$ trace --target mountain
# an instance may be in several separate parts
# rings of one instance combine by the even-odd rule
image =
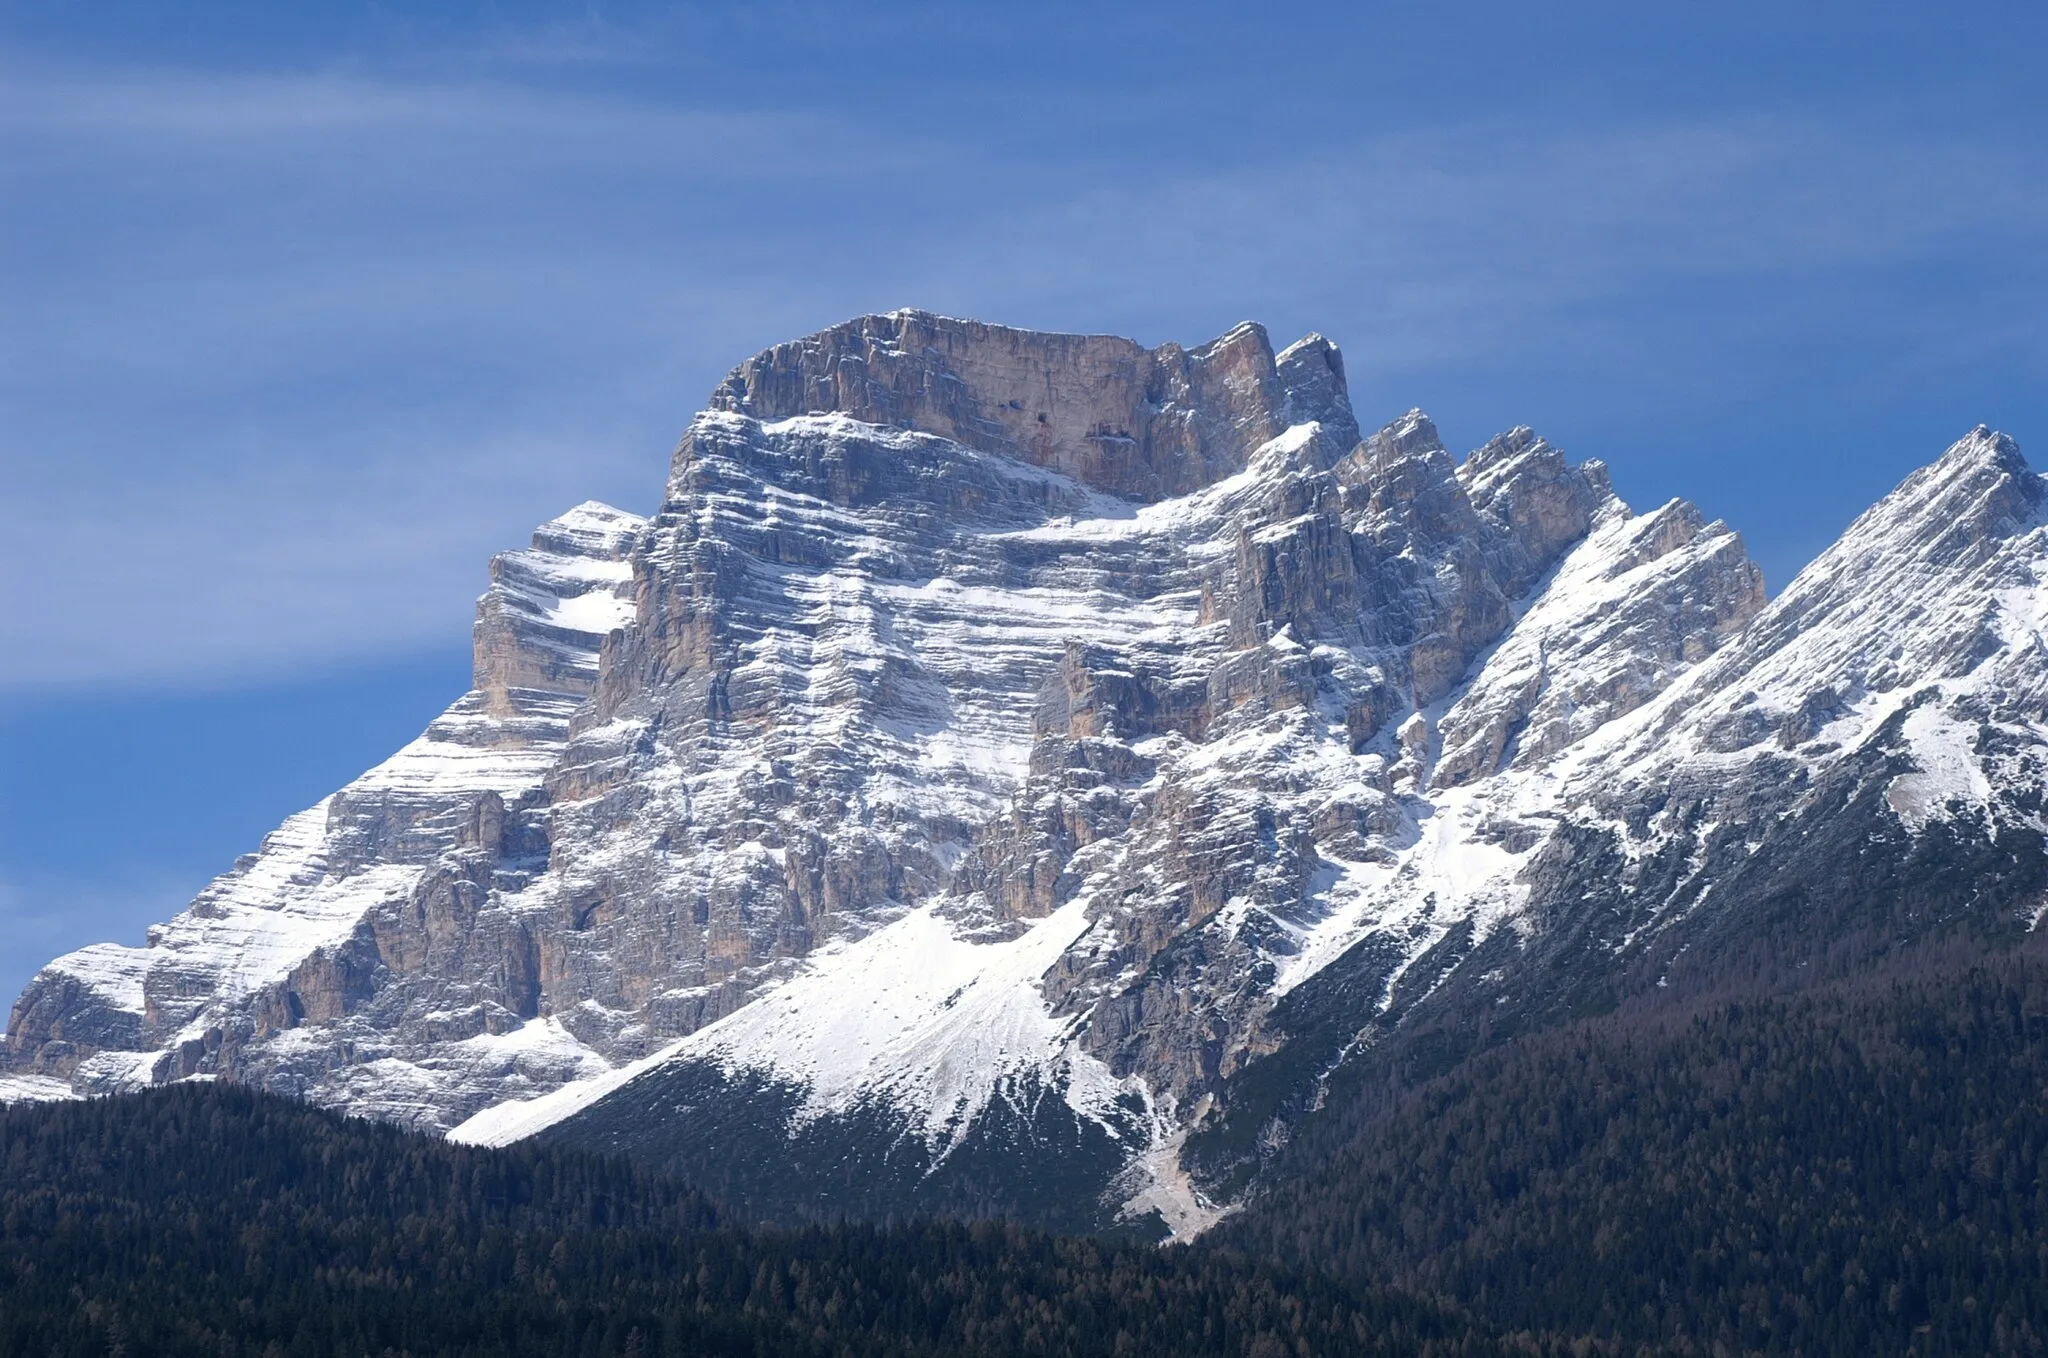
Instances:
[[[1866,973],[1918,948],[1992,954],[2028,940],[2048,899],[2042,839],[2044,487],[2004,436],[1977,429],[1871,510],[1773,601],[1737,535],[1680,500],[1639,514],[1616,499],[1604,473],[1518,428],[1455,460],[1420,411],[1361,437],[1337,348],[1316,335],[1277,351],[1254,325],[1194,349],[1022,331],[906,311],[856,320],[742,363],[687,429],[651,519],[586,504],[497,562],[477,623],[476,686],[409,748],[279,830],[139,950],[98,945],[49,964],[13,1008],[2,1076],[17,1093],[89,1093],[213,1074],[476,1142],[547,1141],[638,1156],[761,1218],[1008,1214],[1056,1227],[1190,1236],[1327,1163],[1301,1148],[1373,1090],[1419,1087],[1521,1035],[1748,986],[1778,992]]]

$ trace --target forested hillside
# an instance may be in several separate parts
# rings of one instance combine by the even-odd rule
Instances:
[[[1486,1355],[1567,1353],[1568,1345],[1492,1338],[1447,1310],[1393,1293],[1361,1291],[1213,1251],[1169,1251],[1039,1234],[998,1224],[862,1226],[762,1234],[727,1223],[701,1196],[620,1162],[534,1147],[476,1150],[328,1114],[239,1087],[186,1085],[120,1099],[0,1111],[0,1354],[43,1355],[305,1355],[899,1355]]]
[[[1670,1342],[1701,1353],[1972,1355],[2048,1353],[2048,970],[2037,948],[1974,962],[1920,962],[1815,989],[1640,1007],[1506,1044],[1414,1089],[1333,1087],[1327,1113],[1279,1157],[1274,1190],[1219,1230],[1217,1241],[1453,1298],[1493,1322]]]
[[[1523,1037],[1417,1088],[1333,1086],[1327,1116],[1278,1156],[1270,1191],[1192,1250],[1059,1237],[994,1223],[750,1229],[693,1191],[628,1163],[533,1145],[467,1149],[223,1084],[185,1085],[116,1099],[0,1111],[0,1353],[11,1354],[1260,1354],[1686,1353],[2012,1355],[2048,1352],[2048,968],[2030,951],[1944,967],[1929,964],[1787,994],[1694,999]]]

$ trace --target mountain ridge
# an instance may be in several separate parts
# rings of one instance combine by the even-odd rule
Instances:
[[[1013,1213],[1071,1228],[1149,1221],[1163,1234],[1198,1234],[1259,1181],[1342,1068],[1398,1068],[1443,1033],[1513,1032],[1669,982],[1763,928],[1784,845],[1807,833],[1844,846],[1874,828],[1906,847],[1935,832],[2034,837],[1986,901],[2024,898],[2041,851],[2043,487],[2010,440],[1980,427],[1880,502],[1773,600],[1735,532],[1680,500],[1637,515],[1606,479],[1520,427],[1455,460],[1419,410],[1361,437],[1336,346],[1315,335],[1277,352],[1255,324],[1193,349],[1024,331],[901,311],[848,322],[741,363],[685,433],[654,516],[582,506],[500,561],[477,621],[477,687],[406,762],[316,807],[233,881],[276,863],[282,884],[244,919],[202,902],[150,948],[77,953],[46,968],[14,1007],[4,1075],[28,1092],[93,1091],[213,1073],[484,1142],[537,1134],[646,1157],[699,1181],[744,1183],[762,1215],[800,1218],[859,1186],[865,1209]],[[175,967],[181,929],[259,939],[299,894],[326,902],[332,926],[277,975]]]

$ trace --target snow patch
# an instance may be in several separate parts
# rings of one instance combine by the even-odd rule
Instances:
[[[1070,1106],[1082,1116],[1104,1121],[1127,1088],[1098,1062],[1071,1044],[1068,1025],[1049,1014],[1038,984],[1045,971],[1090,927],[1085,900],[1074,900],[1006,943],[972,943],[930,903],[856,941],[828,946],[812,954],[798,974],[733,1013],[645,1060],[535,1100],[487,1108],[449,1133],[452,1140],[497,1146],[535,1134],[662,1064],[708,1059],[733,1075],[751,1072],[805,1089],[802,1120],[847,1111],[866,1096],[879,1095],[895,1105],[940,1156],[956,1147],[1001,1088],[1033,1074],[1059,1078]]]
[[[1991,802],[1991,786],[1974,754],[1976,727],[1955,721],[1937,703],[1927,702],[1908,713],[1901,724],[1901,733],[1917,769],[1894,778],[1886,791],[1886,801],[1909,828],[1917,832],[1946,812],[1953,802],[1978,808]]]
[[[45,1076],[0,1074],[0,1105],[33,1102],[68,1101],[80,1098],[67,1081]]]

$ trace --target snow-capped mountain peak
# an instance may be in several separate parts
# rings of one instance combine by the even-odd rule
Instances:
[[[288,823],[141,949],[90,948],[47,967],[16,1006],[5,1047],[14,1088],[94,1090],[220,1074],[483,1141],[542,1134],[647,1155],[773,1214],[1005,1209],[1069,1226],[1156,1213],[1168,1231],[1199,1231],[1315,1106],[1330,1072],[1439,1032],[1472,1036],[1662,980],[1786,887],[1780,835],[1911,846],[1976,824],[2032,828],[2042,750],[2044,490],[2008,439],[1979,428],[1899,487],[1770,602],[1737,534],[1681,500],[1638,514],[1617,499],[1604,472],[1518,427],[1455,459],[1420,410],[1361,437],[1336,346],[1313,335],[1277,352],[1255,324],[1193,348],[1030,332],[906,311],[854,320],[741,363],[685,432],[654,517],[582,504],[497,561],[476,621],[476,688],[395,758]]]

